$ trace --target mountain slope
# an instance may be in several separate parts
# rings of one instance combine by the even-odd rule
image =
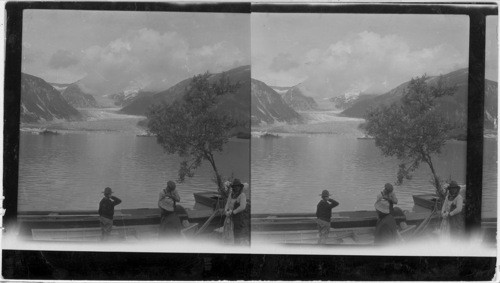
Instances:
[[[60,92],[42,79],[28,74],[22,73],[21,76],[21,122],[51,121],[55,119],[62,119],[73,120],[81,118],[81,114],[64,99]]]
[[[306,96],[300,88],[300,84],[291,88],[282,95],[283,100],[292,108],[297,111],[301,111],[316,110],[318,106],[315,100],[311,97]]]
[[[236,92],[223,97],[218,107],[223,112],[229,113],[246,124],[250,124],[249,118],[250,116],[250,66],[243,66],[241,67],[235,68],[223,73],[212,74],[209,80],[212,82],[216,82],[225,74],[231,83],[240,83],[240,87]],[[179,82],[179,83],[164,91],[162,91],[150,96],[140,96],[136,99],[120,110],[120,112],[133,115],[145,115],[148,109],[151,105],[165,103],[169,104],[180,98],[186,93],[186,89],[189,85],[192,79],[190,78]]]
[[[446,74],[441,77],[445,86],[451,86],[456,85],[458,89],[453,96],[443,97],[438,99],[438,109],[448,118],[454,121],[463,122],[467,122],[467,105],[468,83],[468,69],[462,69]],[[383,105],[387,105],[400,100],[410,82],[406,82],[382,95],[356,102],[353,106],[340,113],[345,116],[363,118],[370,109]],[[486,80],[485,85],[485,127],[492,128],[495,120],[498,114],[498,86],[497,82]],[[430,77],[427,82],[431,85],[435,85],[438,81],[440,77]]]
[[[251,116],[252,125],[257,125],[263,123],[271,124],[277,122],[295,122],[301,120],[301,116],[287,104],[283,100],[280,95],[275,90],[264,83],[255,79],[251,79],[251,93],[252,97],[251,102]]]
[[[61,93],[64,98],[68,103],[74,107],[81,108],[97,107],[97,102],[94,96],[83,91],[77,81],[67,86]]]

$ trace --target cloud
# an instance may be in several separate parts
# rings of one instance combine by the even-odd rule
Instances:
[[[51,68],[58,69],[66,68],[76,64],[79,62],[78,58],[71,52],[67,50],[57,50],[51,57],[48,63]]]
[[[395,35],[382,35],[372,32],[364,31],[359,33],[350,35],[323,48],[315,48],[297,56],[298,66],[285,72],[275,67],[274,62],[268,65],[269,81],[283,78],[286,72],[291,77],[306,77],[303,86],[312,95],[319,97],[330,97],[340,95],[346,92],[355,91],[382,93],[391,89],[413,77],[425,74],[432,75],[443,74],[467,66],[468,59],[467,54],[462,54],[454,47],[445,43],[439,45],[418,49],[412,49],[404,39]],[[294,61],[290,57],[288,61]]]
[[[208,71],[213,72],[218,72],[247,63],[248,65],[248,55],[244,54],[231,43],[224,41],[202,46],[191,46],[183,36],[172,31],[160,32],[146,28],[130,31],[123,36],[105,44],[91,46],[82,50],[77,58],[69,51],[59,50],[53,54],[49,62],[50,67],[60,72],[62,68],[72,67],[70,71],[85,75],[80,85],[93,94],[104,94],[117,92],[130,88],[139,88],[156,91],[163,90],[188,77]]]
[[[270,66],[270,69],[276,71],[286,71],[295,68],[299,66],[299,63],[293,60],[291,54],[287,53],[279,53],[273,60]]]

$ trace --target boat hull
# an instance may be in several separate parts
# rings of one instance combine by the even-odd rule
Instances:
[[[440,207],[440,202],[438,196],[435,194],[424,194],[420,195],[413,195],[414,204],[431,210],[433,209],[437,201],[438,203],[438,207]]]
[[[220,208],[224,208],[224,203],[222,198],[218,192],[216,191],[206,191],[208,192],[204,192],[194,193],[195,202],[208,207],[213,208],[217,207]]]
[[[18,213],[17,221],[19,225],[19,235],[24,238],[32,238],[34,229],[40,230],[47,229],[75,229],[98,228],[100,227],[99,217],[96,211],[27,211]],[[115,211],[113,225],[124,229],[131,226],[158,226],[160,222],[160,208],[140,208],[138,209],[124,209]],[[207,206],[206,209],[187,210],[187,217],[190,223],[197,223],[201,226],[215,212]],[[222,226],[223,220],[223,215],[219,211],[211,222],[206,231]]]
[[[252,231],[290,231],[313,230],[317,229],[316,217],[314,213],[283,213],[281,214],[258,214],[252,215]],[[345,212],[332,213],[331,227],[335,229],[370,227],[375,227],[378,220],[378,216],[376,211],[345,211]],[[401,222],[406,221],[406,215],[399,209],[395,209],[395,219],[398,224]]]

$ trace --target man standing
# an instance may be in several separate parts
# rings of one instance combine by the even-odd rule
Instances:
[[[104,191],[104,198],[100,201],[98,213],[99,215],[101,229],[102,231],[101,240],[104,241],[108,239],[112,229],[114,212],[114,207],[122,202],[118,197],[112,196],[113,193],[110,187],[106,187]]]
[[[327,242],[328,236],[330,229],[331,214],[331,210],[340,204],[338,202],[330,198],[330,194],[328,190],[323,190],[321,196],[322,200],[318,204],[316,213],[319,232],[319,237],[318,244],[324,244]]]

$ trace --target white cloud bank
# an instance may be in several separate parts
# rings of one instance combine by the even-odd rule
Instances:
[[[419,76],[424,74],[433,75],[443,74],[461,68],[468,67],[468,56],[463,54],[452,46],[445,43],[428,48],[414,49],[400,37],[396,35],[381,35],[374,32],[363,31],[336,42],[323,49],[312,49],[305,53],[295,56],[295,64],[287,62],[288,69],[282,68],[278,69],[269,64],[267,68],[267,81],[273,81],[285,85],[291,81],[299,82],[304,81],[303,86],[310,91],[309,95],[320,97],[330,97],[340,95],[349,91],[358,91],[376,93],[381,93],[387,91],[408,80],[412,77]],[[286,56],[289,62],[291,56]],[[280,54],[280,59],[285,55]]]
[[[54,82],[59,78],[68,78],[75,77],[84,78],[82,81],[87,90],[95,94],[106,94],[116,92],[128,88],[144,88],[150,90],[163,90],[176,83],[191,76],[208,71],[213,72],[224,71],[234,67],[249,63],[249,58],[231,43],[224,41],[198,47],[190,46],[187,40],[177,33],[168,31],[163,33],[147,28],[127,32],[124,36],[102,45],[94,45],[81,50],[78,54],[70,50],[60,49],[49,55],[50,61],[41,63],[46,66],[44,79]],[[24,46],[27,55],[35,53],[35,50],[30,51],[33,47],[28,45]],[[25,58],[25,64],[35,59],[30,56]],[[37,56],[36,60],[44,60]]]

